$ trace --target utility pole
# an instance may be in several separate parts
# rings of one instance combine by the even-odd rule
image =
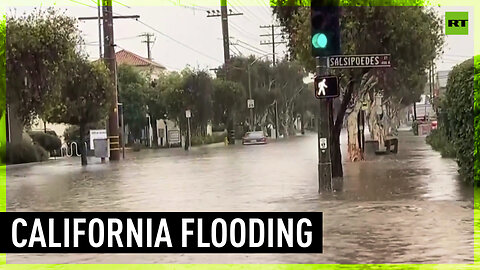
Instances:
[[[112,4],[112,0],[101,0],[101,6],[99,1],[99,11],[97,17],[79,17],[78,20],[99,20],[99,41],[100,59],[103,56],[105,63],[110,72],[111,78],[114,83],[114,94],[112,98],[112,104],[109,111],[108,128],[108,136],[110,144],[110,160],[115,161],[120,160],[120,146],[118,104],[118,99],[117,78],[116,69],[115,48],[113,30],[113,19],[137,19],[141,17],[139,15],[119,16],[113,16]],[[100,21],[103,20],[103,40],[104,52],[102,56],[101,49],[102,39]],[[100,13],[100,6],[102,11],[103,15],[102,17]]]
[[[147,44],[147,56],[148,60],[152,60],[151,53],[151,48],[150,44],[152,44],[156,41],[151,38],[155,36],[154,35],[150,33],[145,33],[141,35],[141,37],[145,37],[147,39],[141,42]]]
[[[230,44],[228,22],[228,17],[230,16],[243,15],[243,13],[234,13],[231,9],[227,11],[227,0],[220,0],[220,11],[216,10],[207,11],[207,18],[214,17],[221,17],[222,27],[223,42],[224,52],[225,79],[228,80],[229,76],[230,48]],[[229,144],[235,144],[235,118],[233,114],[231,121],[228,134],[229,136]]]
[[[98,25],[99,43],[99,59],[102,59],[103,56],[102,51],[102,32],[101,15],[101,4],[100,0],[97,1],[98,7]]]
[[[276,64],[276,54],[275,49],[276,45],[280,44],[284,44],[287,42],[285,41],[275,41],[275,36],[282,35],[283,38],[283,34],[281,33],[275,33],[275,29],[282,26],[278,25],[271,24],[273,25],[260,26],[260,28],[271,28],[271,34],[265,34],[259,35],[262,37],[267,36],[271,38],[271,41],[263,42],[260,43],[260,45],[272,45],[272,60],[274,67]]]
[[[263,34],[259,36],[264,37],[270,37],[272,41],[268,42],[261,42],[260,45],[272,45],[272,61],[274,67],[276,64],[276,55],[275,48],[277,44],[285,44],[286,42],[282,40],[283,41],[275,41],[275,36],[277,36],[281,35],[283,39],[283,33],[275,33],[275,29],[282,26],[273,24],[271,25],[260,26],[260,28],[267,29],[271,29],[271,33],[269,34]],[[275,101],[275,138],[278,139],[279,135],[279,130],[278,111],[278,103],[276,99]]]
[[[104,43],[104,56],[105,62],[110,72],[111,78],[114,83],[114,94],[112,97],[112,102],[109,114],[108,125],[108,136],[110,144],[110,161],[116,161],[120,160],[119,128],[117,83],[115,50],[113,24],[112,0],[103,0],[103,21]]]
[[[333,101],[330,99],[320,99],[319,102],[320,113],[318,119],[318,147],[319,161],[318,165],[319,185],[319,192],[332,189],[332,168],[330,152],[331,144],[330,118],[332,113],[330,103]],[[327,57],[316,57],[316,68],[317,76],[323,76],[328,75],[327,62]],[[326,141],[325,145],[326,146],[322,147],[322,141]]]
[[[227,11],[227,0],[220,0],[220,11],[216,10],[211,10],[207,11],[207,18],[217,17],[221,17],[223,42],[224,52],[225,73],[225,78],[228,78],[228,63],[230,59],[230,41],[229,37],[228,16],[234,16],[243,15],[243,13],[234,13],[231,9]]]

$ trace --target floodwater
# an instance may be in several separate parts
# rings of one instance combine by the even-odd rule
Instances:
[[[473,263],[473,188],[464,185],[457,178],[457,167],[454,161],[442,158],[425,143],[425,138],[412,136],[409,132],[401,132],[398,155],[377,156],[374,160],[344,164],[345,177],[338,191],[317,193],[317,134],[309,134],[265,145],[228,147],[216,145],[195,148],[188,152],[182,149],[152,150],[129,154],[125,162],[101,164],[93,158],[89,167],[81,168],[79,159],[66,159],[35,165],[7,166],[7,211],[265,211],[320,211],[324,213],[324,254],[24,254],[7,254],[7,263]],[[343,135],[343,150],[346,143]]]

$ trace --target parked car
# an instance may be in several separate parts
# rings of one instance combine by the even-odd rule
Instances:
[[[255,131],[251,132],[247,132],[242,139],[242,143],[243,145],[262,144],[266,144],[267,142],[267,140],[265,134],[264,135],[263,131]]]

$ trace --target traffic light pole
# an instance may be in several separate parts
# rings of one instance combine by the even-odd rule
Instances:
[[[318,170],[319,192],[330,190],[332,189],[332,169],[330,151],[331,134],[330,129],[330,121],[331,113],[329,107],[330,99],[319,99],[319,105],[320,113],[318,117],[318,155],[319,159],[318,166]],[[316,70],[317,76],[324,76],[328,74],[327,63],[327,57],[316,57]]]

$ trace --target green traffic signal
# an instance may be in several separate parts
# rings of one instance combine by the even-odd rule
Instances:
[[[318,49],[321,48],[321,49],[326,48],[328,41],[326,35],[323,33],[316,33],[312,38],[312,43],[313,47]]]

